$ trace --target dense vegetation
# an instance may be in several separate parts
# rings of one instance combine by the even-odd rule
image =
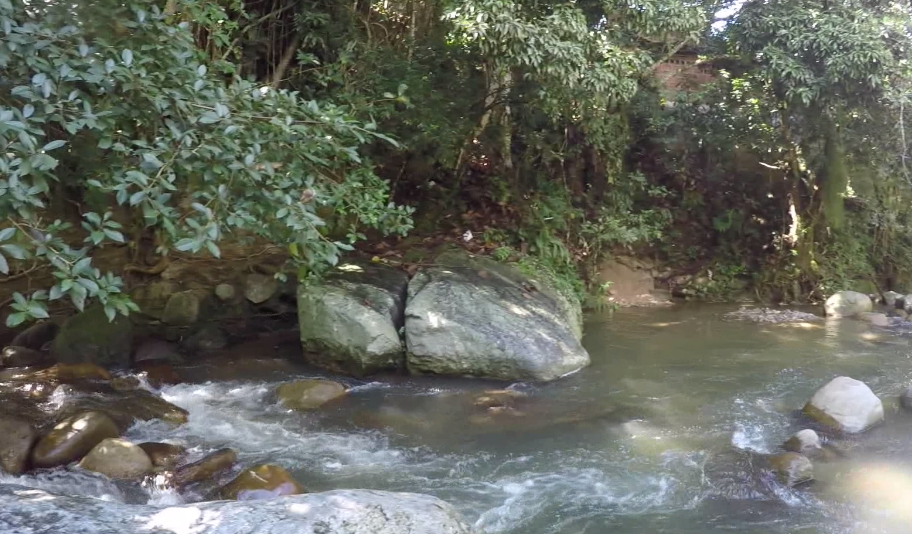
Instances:
[[[69,301],[78,309],[97,299],[111,316],[133,310],[119,275],[93,267],[93,258],[101,248],[129,242],[137,259],[144,242],[163,258],[173,251],[219,255],[222,240],[257,237],[288,248],[290,265],[302,276],[318,275],[353,246],[392,235],[472,232],[497,258],[529,258],[580,290],[600,260],[627,247],[675,267],[671,274],[713,273],[694,292],[719,297],[748,287],[762,298],[778,301],[806,300],[848,286],[912,287],[912,236],[908,223],[912,197],[905,115],[910,93],[910,10],[906,3],[871,0],[780,0],[733,2],[669,0],[627,1],[384,0],[380,1],[206,0],[55,2],[48,0],[0,0],[0,273],[14,275],[45,266],[57,281],[45,290],[14,295],[8,325],[46,316],[49,301]],[[661,91],[655,67],[679,51],[698,52],[717,74],[716,82],[673,94]]]

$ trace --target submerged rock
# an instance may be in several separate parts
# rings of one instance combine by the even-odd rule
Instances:
[[[783,448],[787,451],[799,453],[809,457],[816,455],[822,450],[821,442],[817,433],[811,429],[805,429],[798,432],[791,437],[783,444]]]
[[[794,310],[785,310],[765,308],[743,307],[738,310],[726,313],[723,317],[727,320],[736,320],[761,323],[779,324],[784,323],[803,322],[813,322],[821,320],[821,317],[811,313]]]
[[[179,445],[155,442],[148,442],[137,445],[147,454],[154,467],[171,468],[176,466],[179,461],[186,453],[186,448]]]
[[[589,355],[580,343],[581,334],[579,307],[558,293],[509,266],[484,259],[475,259],[457,255],[444,255],[437,259],[438,266],[420,270],[409,283],[406,316],[407,363],[409,370],[419,373],[482,377],[506,380],[524,380],[547,381],[556,379],[589,365]]]
[[[118,437],[120,432],[115,423],[105,414],[97,412],[84,412],[63,420],[39,440],[32,452],[32,462],[35,467],[46,468],[61,466],[78,460],[84,456],[103,440]]]
[[[308,379],[282,384],[277,388],[276,393],[281,404],[295,410],[305,411],[317,408],[329,402],[346,394],[345,386],[339,383],[327,380]]]
[[[147,454],[138,446],[126,440],[113,438],[109,438],[102,441],[91,450],[78,464],[83,469],[103,474],[109,478],[126,480],[138,478],[152,471],[153,465]]]
[[[872,311],[873,303],[870,297],[866,294],[854,291],[841,291],[836,293],[827,299],[824,306],[827,317],[848,317]]]
[[[129,505],[97,499],[54,495],[41,490],[12,485],[0,485],[0,524],[9,532],[33,532],[38,517],[42,531],[57,533],[139,534],[143,533],[250,534],[472,534],[472,529],[460,517],[453,507],[440,499],[426,495],[366,490],[344,490],[291,496],[281,499],[251,502],[239,501],[219,501],[167,507]]]
[[[27,328],[14,337],[10,345],[28,348],[34,350],[43,350],[45,346],[52,342],[59,332],[59,325],[50,321],[35,324]]]
[[[254,500],[306,493],[305,488],[300,484],[284,469],[275,465],[266,464],[243,470],[235,479],[219,490],[219,498],[230,500]]]
[[[0,415],[0,470],[13,475],[21,475],[26,471],[31,450],[38,436],[32,425],[27,421],[11,415]]]
[[[129,367],[133,335],[132,324],[129,318],[117,314],[113,322],[109,320],[101,306],[95,305],[67,319],[53,342],[51,352],[58,362],[65,363],[91,362],[106,367]]]
[[[890,325],[890,321],[886,314],[882,313],[866,312],[858,315],[863,320],[869,323],[873,326],[882,327],[886,327]]]
[[[787,452],[785,453],[776,455],[769,458],[769,462],[771,467],[783,483],[790,487],[809,482],[813,480],[813,466],[810,460],[804,455],[793,452]]]
[[[903,391],[900,396],[900,402],[901,406],[907,410],[912,411],[912,385]]]
[[[835,378],[817,391],[803,409],[803,413],[821,424],[830,428],[848,433],[859,433],[882,421],[884,417],[884,409],[881,401],[871,390],[867,385],[860,381],[847,377],[842,376]]]
[[[181,466],[173,472],[172,480],[175,485],[180,488],[196,483],[207,481],[219,474],[232,468],[237,460],[237,456],[236,452],[228,448],[223,448],[210,454],[198,461]]]
[[[408,277],[403,271],[385,266],[347,264],[334,271],[321,285],[301,285],[297,293],[301,341],[311,363],[334,370],[361,376],[383,370],[403,367],[404,349],[400,334],[404,319],[405,299]]]

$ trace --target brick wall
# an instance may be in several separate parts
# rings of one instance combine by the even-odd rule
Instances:
[[[696,56],[682,55],[676,55],[655,67],[654,74],[664,92],[675,93],[698,87],[714,80],[716,76],[712,68],[704,65],[696,65]]]

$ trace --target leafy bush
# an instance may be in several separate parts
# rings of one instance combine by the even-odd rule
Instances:
[[[220,256],[218,241],[231,232],[249,233],[286,246],[301,275],[317,274],[360,238],[362,226],[403,234],[411,227],[411,210],[388,202],[388,187],[359,154],[360,145],[377,140],[392,141],[376,131],[375,124],[356,121],[347,109],[237,79],[226,82],[196,47],[189,23],[173,24],[151,3],[137,1],[128,6],[112,1],[78,4],[0,1],[0,133],[0,272],[7,274],[25,260],[50,263],[57,281],[49,290],[16,297],[15,312],[8,317],[8,325],[47,316],[46,302],[67,298],[81,311],[89,300],[100,300],[109,318],[137,309],[122,291],[123,280],[92,266],[92,253],[99,247],[128,240],[122,231],[156,230],[159,253],[166,255],[171,250]],[[70,237],[71,224],[50,220],[50,203],[64,193],[104,199],[101,208],[82,213],[85,238],[77,244]],[[127,217],[116,220],[114,204],[127,208]]]

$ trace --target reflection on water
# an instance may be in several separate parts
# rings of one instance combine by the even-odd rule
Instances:
[[[430,493],[451,502],[482,531],[490,533],[556,534],[697,533],[731,531],[748,533],[861,534],[910,532],[912,509],[912,417],[898,411],[895,400],[912,375],[909,346],[912,334],[878,329],[850,320],[777,324],[722,320],[732,306],[690,306],[666,309],[632,309],[589,319],[584,342],[592,357],[592,366],[563,380],[540,386],[426,378],[381,377],[372,382],[347,380],[352,394],[331,408],[303,415],[276,406],[271,395],[278,382],[313,375],[314,371],[279,361],[190,368],[192,382],[164,389],[164,397],[190,411],[190,423],[174,430],[153,422],[136,425],[127,436],[134,440],[164,440],[184,444],[198,455],[219,447],[234,447],[243,463],[271,462],[288,467],[309,489],[369,488]],[[763,468],[762,455],[775,452],[788,436],[801,428],[796,413],[817,388],[841,373],[866,382],[885,402],[887,423],[863,436],[839,443],[847,457],[815,465],[816,484],[797,490],[784,488]],[[43,475],[15,481],[45,487],[58,483],[62,492],[84,492],[133,503],[133,494],[105,481],[82,484],[83,474],[63,474],[56,483]],[[143,497],[155,504],[172,504],[182,497],[169,493]]]

